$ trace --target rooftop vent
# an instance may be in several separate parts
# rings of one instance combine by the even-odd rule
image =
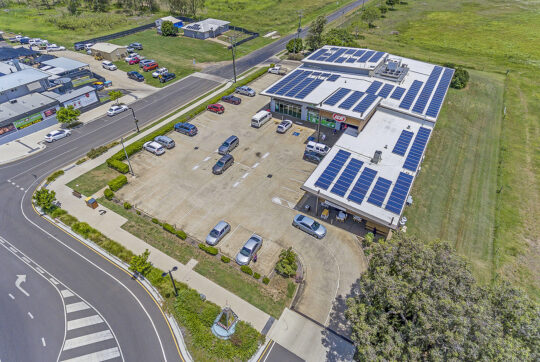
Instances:
[[[371,163],[377,164],[381,161],[382,157],[382,151],[375,151],[374,155],[371,161]]]
[[[13,99],[9,101],[12,105],[13,104],[17,103],[17,100],[15,99]]]

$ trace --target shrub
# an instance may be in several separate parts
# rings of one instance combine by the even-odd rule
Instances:
[[[105,188],[104,195],[107,200],[112,200],[114,196],[114,192],[108,188],[106,190]]]
[[[57,178],[65,173],[64,172],[63,170],[58,170],[53,173],[47,178],[47,182],[49,183],[53,182]]]
[[[290,53],[298,53],[300,52],[304,49],[304,45],[302,40],[300,37],[299,39],[293,38],[287,43],[286,48],[289,54]]]
[[[230,258],[224,255],[221,256],[221,261],[225,263],[229,263],[231,260]]]
[[[263,276],[262,282],[266,285],[268,285],[270,281],[270,280],[269,278],[265,276],[264,278]]]
[[[369,248],[373,242],[374,238],[374,235],[371,231],[364,236],[363,245],[365,248]]]
[[[259,273],[255,272],[253,275],[254,278],[258,280],[261,276]]]
[[[60,208],[57,208],[53,210],[50,215],[53,218],[57,218],[68,213],[64,210]]]
[[[98,157],[104,153],[107,152],[108,148],[107,146],[101,146],[95,149],[93,148],[86,154],[88,158],[93,159]]]
[[[219,251],[218,250],[217,248],[203,244],[204,243],[199,243],[198,245],[200,249],[211,255],[217,255]]]
[[[298,267],[296,261],[296,254],[293,252],[291,246],[287,250],[283,250],[280,254],[279,259],[275,267],[277,273],[286,277],[290,277],[295,275]]]
[[[76,160],[76,165],[79,165],[87,161],[89,159],[86,157],[84,157],[82,158],[77,161]]]
[[[253,275],[253,271],[252,270],[249,266],[245,265],[242,265],[240,268],[242,272],[244,272],[246,274],[251,275],[249,276]]]
[[[136,210],[136,213],[137,215],[141,215],[141,212],[138,210]]]
[[[119,176],[110,181],[109,182],[108,184],[111,190],[113,191],[117,191],[126,184],[127,184],[128,181],[126,176],[124,175],[119,175]]]
[[[170,233],[174,234],[176,233],[176,229],[171,225],[167,223],[163,223],[162,227],[164,227],[162,228]]]
[[[457,89],[461,89],[465,88],[469,80],[469,75],[468,71],[461,67],[457,67],[453,76],[450,86],[453,88]]]
[[[152,218],[152,220],[151,220],[154,224],[158,224],[159,222],[160,221],[156,218]]]
[[[129,172],[129,166],[121,161],[109,158],[106,162],[109,167],[114,169],[119,172],[125,174]]]
[[[183,240],[186,240],[187,236],[185,232],[182,230],[177,230],[175,234],[176,234],[176,236]]]
[[[174,27],[173,23],[170,21],[164,21],[161,26],[161,31],[163,36],[173,36],[177,35],[178,31],[178,27]]]
[[[132,205],[130,203],[126,202],[125,201],[123,205],[124,209],[128,210],[132,208]]]
[[[292,298],[294,295],[296,289],[296,285],[292,282],[289,282],[287,286],[287,296],[288,298]]]
[[[84,237],[84,238],[88,238],[89,234],[95,230],[88,223],[84,222],[75,222],[71,225],[71,229],[78,234]]]
[[[72,215],[66,214],[59,217],[60,221],[61,221],[65,224],[71,227],[74,223],[78,222],[78,219]]]

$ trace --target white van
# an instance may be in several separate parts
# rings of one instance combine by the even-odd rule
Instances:
[[[322,155],[326,155],[330,151],[330,147],[321,143],[317,143],[312,141],[309,141],[306,147],[306,150],[304,151],[311,151]]]
[[[263,110],[264,111],[260,111],[252,117],[251,124],[252,127],[259,128],[267,122],[272,118],[272,116],[271,112]]]

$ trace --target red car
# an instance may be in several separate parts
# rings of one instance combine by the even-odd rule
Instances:
[[[142,68],[145,72],[158,68],[158,63],[154,62],[150,62],[150,63],[145,64]]]
[[[131,65],[136,64],[140,62],[140,59],[136,57],[132,58],[134,59],[129,60],[128,64]]]
[[[223,105],[219,104],[212,104],[208,106],[207,105],[207,110],[212,112],[220,114],[224,113],[224,109]]]

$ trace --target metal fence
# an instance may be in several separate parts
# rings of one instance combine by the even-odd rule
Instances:
[[[76,42],[75,45],[78,44],[94,43],[106,41],[122,37],[129,35],[149,29],[154,28],[155,26],[155,22],[151,23],[134,28],[119,32],[107,35],[100,37],[89,39],[82,41]]]

